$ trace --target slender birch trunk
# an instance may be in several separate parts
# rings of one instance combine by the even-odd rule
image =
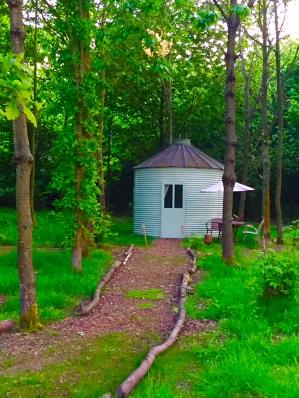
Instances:
[[[271,221],[270,216],[270,147],[270,139],[268,115],[268,97],[269,75],[269,59],[268,42],[267,13],[268,9],[267,0],[261,0],[262,36],[262,54],[263,60],[262,73],[261,96],[262,107],[261,111],[262,119],[262,158],[263,180],[263,184],[262,188],[263,194],[263,201],[262,212],[264,219],[264,232],[266,240],[270,238]]]
[[[278,23],[278,9],[277,0],[273,0],[274,8],[275,23],[276,43],[275,53],[276,67],[276,74],[277,96],[277,130],[278,136],[277,149],[276,172],[276,180],[275,203],[276,214],[277,234],[277,244],[283,244],[283,227],[282,214],[281,201],[282,179],[282,168],[283,146],[284,133],[283,118],[283,82],[281,74],[281,65],[280,42],[280,37]]]
[[[32,256],[32,232],[33,228],[30,201],[30,178],[33,160],[33,157],[30,151],[30,147],[27,129],[27,120],[22,108],[20,106],[20,116],[13,122],[14,140],[14,156],[13,160],[16,166],[16,203],[18,230],[18,264],[20,283],[20,325],[21,329],[35,330],[39,325],[38,308],[36,298],[35,276],[33,267]],[[23,5],[22,0],[7,0],[10,14],[11,40],[14,54],[19,54],[24,52],[24,41],[25,33],[23,23],[22,9]]]

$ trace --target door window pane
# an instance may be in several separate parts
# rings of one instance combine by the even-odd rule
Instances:
[[[172,208],[173,206],[172,200],[173,196],[173,185],[165,184],[164,197],[164,208]]]
[[[175,185],[175,197],[174,202],[175,206],[173,207],[178,208],[183,208],[183,185]]]

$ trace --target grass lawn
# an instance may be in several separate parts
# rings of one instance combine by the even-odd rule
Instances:
[[[235,266],[226,266],[220,259],[220,244],[215,243],[209,246],[202,245],[201,240],[188,241],[204,255],[197,262],[206,275],[204,281],[196,286],[195,294],[189,296],[187,303],[188,314],[191,318],[218,320],[219,330],[194,336],[181,337],[177,344],[158,359],[148,374],[131,396],[135,398],[191,398],[195,397],[224,398],[262,397],[273,398],[295,398],[299,396],[299,291],[297,283],[295,297],[291,298],[275,296],[264,298],[262,278],[259,266],[259,259],[262,254],[254,250],[248,251],[242,244],[236,247],[237,262]],[[299,251],[276,254],[284,258],[291,256],[299,265]]]
[[[39,211],[36,215],[37,222],[33,232],[33,243],[34,247],[48,247],[65,248],[67,245],[67,238],[70,232],[70,216],[66,213],[48,210],[46,211]],[[131,244],[131,243],[137,246],[144,246],[145,244],[144,236],[134,235],[133,230],[133,220],[129,217],[111,217],[111,221],[110,232],[103,243],[106,245],[118,245],[125,246]],[[17,239],[17,230],[15,210],[12,209],[0,208],[0,245],[16,245]],[[147,237],[148,245],[152,242],[153,238]]]
[[[136,246],[145,246],[145,241],[144,236],[134,235],[133,230],[133,222],[132,218],[128,217],[111,217],[111,233],[104,242],[105,244],[114,245],[128,245],[132,243]],[[147,237],[147,244],[150,245],[153,240],[151,237]]]
[[[36,275],[38,298],[38,303],[42,322],[62,319],[70,314],[70,310],[85,297],[91,297],[100,278],[106,273],[112,258],[110,254],[106,252],[98,250],[94,250],[89,258],[84,259],[83,266],[83,273],[79,274],[74,274],[71,270],[71,256],[70,252],[47,251],[39,249],[35,249],[33,257]],[[0,293],[6,297],[6,301],[0,307],[0,319],[17,319],[19,312],[19,286],[17,266],[17,257],[15,249],[0,255],[0,268],[1,272],[0,285]]]
[[[37,277],[38,302],[41,320],[45,322],[64,318],[69,314],[71,309],[85,297],[91,297],[99,280],[106,272],[112,259],[110,254],[102,250],[94,250],[89,258],[84,259],[83,274],[77,276],[71,272],[71,254],[67,246],[67,238],[70,228],[70,218],[66,213],[50,211],[41,211],[36,213],[37,223],[33,233],[33,242],[34,250],[33,257],[35,270]],[[17,261],[15,246],[17,241],[17,232],[15,210],[2,208],[0,212],[0,270],[1,274],[0,285],[0,295],[5,296],[5,302],[0,307],[0,319],[17,319],[19,310],[19,295]],[[133,235],[133,224],[131,218],[111,218],[111,231],[104,243],[104,247],[119,245],[127,246],[131,243],[138,245],[144,245],[144,237]]]

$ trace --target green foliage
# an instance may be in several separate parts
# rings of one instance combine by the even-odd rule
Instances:
[[[250,15],[250,10],[248,6],[243,4],[235,4],[235,5],[231,7],[231,12],[239,16],[241,20],[244,19]]]
[[[296,242],[296,238],[297,240],[299,237],[299,220],[294,220],[287,226],[283,229],[284,237],[284,239],[288,240],[288,239],[292,241],[290,242],[293,246]]]
[[[260,259],[260,265],[263,278],[265,293],[272,294],[278,294],[288,296],[293,296],[295,291],[298,284],[298,272],[299,256],[295,254],[295,252],[291,255],[283,255],[273,252],[272,252]]]
[[[23,63],[24,54],[18,54],[16,57],[10,54],[4,55],[0,54],[0,113],[9,120],[14,120],[20,115],[20,108],[25,113],[28,119],[36,126],[36,121],[35,117],[28,106],[32,105],[31,94],[32,83],[30,78],[31,70]]]
[[[107,271],[111,259],[111,255],[102,251],[94,251],[89,258],[84,259],[84,271],[79,275],[72,273],[69,265],[72,255],[68,252],[61,252],[53,250],[34,250],[33,261],[35,267],[37,288],[38,295],[37,300],[39,307],[40,317],[42,322],[46,322],[65,318],[83,298],[91,297],[97,285],[99,280]],[[17,264],[17,255],[14,250],[0,255],[1,264],[0,267],[1,271],[0,290],[7,298],[4,304],[0,306],[0,319],[18,319],[19,307],[19,283],[16,264]]]
[[[198,12],[198,13],[194,19],[194,24],[197,29],[201,30],[205,30],[209,28],[210,26],[215,24],[219,19],[219,15],[217,11],[208,9],[200,8]]]

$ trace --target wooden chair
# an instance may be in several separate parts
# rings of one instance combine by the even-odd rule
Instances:
[[[219,220],[217,223],[217,221],[213,219],[206,223],[206,228],[207,234],[211,234],[213,237],[213,232],[216,232],[218,235],[218,237],[216,238],[220,239],[221,235],[221,225],[219,224]]]
[[[259,224],[257,228],[254,226],[250,224],[246,224],[243,231],[242,230],[244,241],[248,235],[250,235],[255,236],[257,241],[258,241],[259,237],[260,237],[261,231],[263,227],[264,221],[264,219],[262,219],[262,220]]]

